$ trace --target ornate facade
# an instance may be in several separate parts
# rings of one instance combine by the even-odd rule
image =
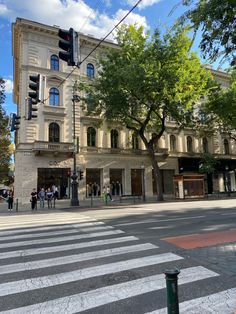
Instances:
[[[54,184],[59,187],[60,197],[70,197],[71,189],[70,174],[73,167],[73,132],[72,87],[75,81],[84,76],[91,78],[97,74],[96,51],[87,60],[66,79],[72,68],[58,58],[58,27],[45,25],[27,20],[18,18],[13,25],[14,90],[14,101],[17,105],[17,112],[21,117],[20,127],[16,134],[15,171],[15,196],[22,202],[28,202],[32,188],[46,188]],[[118,125],[109,125],[105,122],[98,128],[99,117],[88,117],[78,101],[75,106],[75,133],[78,140],[78,153],[76,154],[77,168],[84,172],[84,177],[79,182],[79,199],[84,199],[91,194],[91,185],[95,186],[94,191],[95,196],[99,196],[104,185],[112,184],[113,194],[142,194],[142,176],[145,170],[145,188],[146,196],[154,196],[156,187],[153,183],[152,168],[145,148],[138,138],[134,138],[128,130]],[[167,130],[160,142],[160,148],[155,152],[161,170],[164,194],[173,194],[173,175],[182,172],[198,172],[197,162],[202,152],[206,150],[224,161],[223,165],[228,167],[226,176],[224,169],[212,178],[212,190],[225,191],[225,181],[230,181],[230,189],[235,190],[234,160],[236,160],[236,146],[231,140],[220,135],[210,138],[201,139],[194,137],[192,130],[178,131],[174,128],[174,122],[169,120]],[[44,101],[38,104],[37,118],[27,121],[27,111],[26,100],[28,93],[29,75],[41,74],[44,79]],[[81,60],[85,58],[100,40],[79,33],[79,48]],[[213,71],[222,84],[228,86],[228,77],[224,72]],[[106,47],[117,47],[114,43],[107,41],[102,44],[99,49],[106,49]]]

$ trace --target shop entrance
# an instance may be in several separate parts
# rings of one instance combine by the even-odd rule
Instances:
[[[123,181],[122,179],[123,175],[123,170],[121,169],[110,169],[110,174],[109,172],[110,177],[110,181],[111,191],[112,195],[116,195],[118,196],[123,194]]]
[[[70,168],[38,168],[37,191],[38,190],[42,188],[46,189],[51,188],[53,184],[54,185],[58,187],[59,197],[60,198],[68,198],[70,195],[69,187],[70,183],[70,177],[69,179],[70,173]]]
[[[88,169],[87,167],[86,172],[86,197],[92,197],[90,196],[99,197],[101,194],[101,169]]]
[[[142,169],[131,169],[131,189],[132,195],[142,195]]]

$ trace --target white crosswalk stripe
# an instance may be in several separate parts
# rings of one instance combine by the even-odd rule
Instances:
[[[182,256],[169,252],[164,252],[156,245],[141,241],[133,235],[126,235],[124,231],[95,220],[81,214],[55,212],[54,215],[38,214],[14,217],[12,227],[10,219],[4,219],[4,224],[0,226],[0,276],[0,313],[10,314],[71,313],[77,313],[88,310],[97,313],[97,308],[102,307],[101,313],[115,313],[110,307],[120,303],[143,295],[161,292],[167,286],[163,270],[179,262],[182,266],[178,279],[178,283],[180,287],[196,282],[200,282],[209,279],[220,278],[219,274],[200,265],[196,266],[189,265]],[[225,314],[232,314],[235,306],[236,288],[234,288],[180,303],[180,314],[208,314],[212,313]],[[167,313],[164,303],[160,307],[156,301],[157,306],[152,312],[142,309],[142,313],[157,314]],[[121,308],[119,312],[130,314]],[[31,295],[38,295],[32,298]]]

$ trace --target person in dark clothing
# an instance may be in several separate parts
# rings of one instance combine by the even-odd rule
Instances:
[[[13,197],[13,192],[14,191],[10,190],[7,195],[8,209],[10,211],[12,211],[13,207],[13,201],[14,195]]]
[[[35,188],[34,188],[32,192],[31,193],[31,209],[33,210],[37,210],[37,192]]]

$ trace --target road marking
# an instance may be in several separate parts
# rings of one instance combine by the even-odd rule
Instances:
[[[197,313],[212,314],[231,314],[236,313],[236,288],[232,288],[221,292],[209,295],[191,300],[186,301],[179,304],[179,310],[181,314]],[[162,309],[153,311],[145,314],[167,314],[167,307]]]
[[[196,235],[188,235],[173,237],[162,238],[161,240],[163,240],[167,242],[175,245],[182,248],[187,249],[192,249],[200,247],[207,247],[207,246],[219,244],[231,242],[235,242],[236,240],[236,229],[232,229],[234,230],[227,230],[215,232],[209,232]]]
[[[25,246],[39,244],[45,243],[50,244],[48,243],[62,242],[72,240],[76,240],[88,238],[99,237],[110,235],[114,235],[124,233],[124,231],[120,230],[110,230],[112,231],[99,232],[84,234],[69,236],[58,238],[37,239],[37,240],[22,241],[10,243],[2,243],[0,244],[0,248],[7,248],[12,247]]]
[[[77,313],[110,303],[136,296],[146,293],[166,288],[166,282],[163,274],[159,274],[118,284],[92,290],[44,302],[14,309],[7,311],[0,312],[3,314],[23,314],[58,313],[66,313],[68,314]],[[219,276],[218,274],[200,266],[201,267],[194,267],[182,269],[178,279],[179,285],[201,280],[212,277]]]
[[[126,237],[122,237],[107,239],[105,239],[93,241],[89,241],[72,244],[63,245],[46,247],[32,249],[20,250],[13,251],[0,253],[0,259],[13,258],[11,257],[27,256],[41,254],[59,252],[70,250],[74,250],[82,248],[86,248],[90,247],[107,245],[132,241],[135,241],[140,240],[136,237],[132,236],[124,236]]]
[[[79,253],[74,253],[73,255],[57,257],[43,260],[39,260],[27,262],[13,264],[9,264],[0,266],[0,274],[5,274],[36,269],[45,268],[73,263],[94,259],[96,259],[124,254],[135,252],[139,252],[158,248],[155,245],[148,243],[145,244],[141,244],[114,248],[83,253],[77,254]]]
[[[196,216],[188,217],[178,218],[162,219],[157,220],[155,219],[145,220],[137,222],[128,223],[124,223],[113,225],[116,226],[133,225],[138,224],[143,224],[155,222],[155,223],[159,223],[171,221],[185,220],[194,219],[202,218],[207,217],[202,215],[200,216]],[[148,229],[155,229],[155,227],[151,228]]]
[[[86,227],[104,225],[104,223],[102,222],[96,222],[86,223],[81,222],[83,223],[75,223],[55,226],[43,227],[38,227],[14,229],[15,230],[0,231],[0,238],[9,235],[23,234],[35,232],[40,231],[60,230],[63,230],[77,228],[82,228]]]
[[[144,257],[106,264],[101,265],[82,269],[78,269],[73,271],[46,276],[44,276],[16,281],[5,283],[0,284],[0,296],[4,296],[12,294],[17,293],[54,286],[55,285],[59,285],[76,281],[104,275],[123,271],[142,267],[146,267],[152,265],[183,259],[182,257],[172,253],[165,253],[161,254]]]
[[[0,244],[1,242],[2,241],[18,239],[22,239],[37,238],[41,238],[59,235],[73,234],[85,232],[96,231],[112,229],[114,229],[114,227],[110,226],[95,226],[93,227],[89,227],[85,228],[81,227],[78,229],[66,229],[59,231],[54,231],[50,232],[25,234],[18,235],[6,236],[0,237]],[[49,240],[51,239],[49,238],[48,238]]]

